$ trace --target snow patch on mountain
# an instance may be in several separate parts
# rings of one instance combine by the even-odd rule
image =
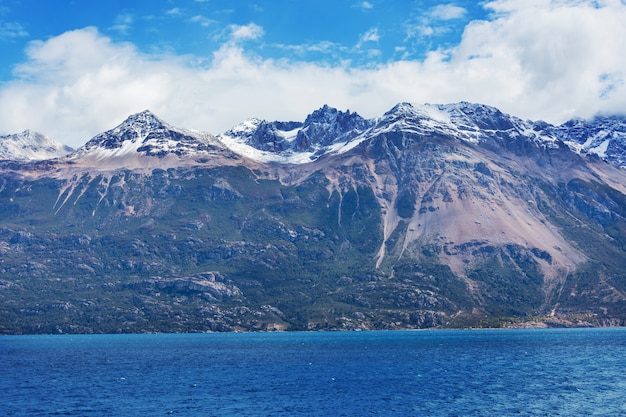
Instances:
[[[218,136],[219,140],[236,153],[259,162],[269,163],[300,164],[311,162],[314,158],[314,152],[296,152],[292,150],[283,151],[278,153],[272,151],[259,149],[247,143],[240,137],[229,135],[230,131]]]

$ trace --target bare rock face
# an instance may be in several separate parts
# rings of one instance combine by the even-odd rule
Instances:
[[[221,300],[225,298],[240,297],[244,295],[241,290],[223,277],[221,273],[217,272],[205,272],[196,274],[192,277],[174,278],[155,278],[131,284],[131,287],[141,287],[145,289],[149,287],[163,291],[184,294],[197,294],[214,301]]]

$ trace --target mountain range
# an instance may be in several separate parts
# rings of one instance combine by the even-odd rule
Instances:
[[[366,119],[356,113],[324,106],[310,114],[303,122],[250,119],[220,135],[173,127],[148,111],[135,114],[113,129],[96,136],[75,151],[30,131],[0,138],[0,333],[178,332],[193,331],[360,329],[504,326],[596,326],[626,324],[626,117],[601,115],[590,121],[573,120],[557,126],[541,121],[523,120],[484,105],[463,102],[445,105],[400,103],[378,118]]]

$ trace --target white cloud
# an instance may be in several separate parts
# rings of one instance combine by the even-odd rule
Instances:
[[[467,12],[465,8],[450,4],[442,5],[438,5],[431,9],[428,15],[432,18],[442,20],[449,20],[458,19],[464,17]]]
[[[376,43],[380,40],[380,36],[377,28],[370,28],[367,32],[361,35],[357,44],[356,45],[356,50],[361,50],[367,44],[372,44]],[[382,52],[376,49],[371,49],[371,48],[366,51],[368,58],[373,58],[382,55]]]
[[[406,25],[406,39],[410,39],[415,38],[419,39],[445,35],[449,33],[451,29],[451,25],[449,21],[456,20],[463,18],[467,13],[467,9],[451,4],[440,4],[420,14],[418,18]]]
[[[622,51],[626,50],[626,6],[620,1],[552,0],[498,0],[487,3],[486,7],[497,13],[498,18],[492,22],[475,22],[466,29],[462,43],[455,52],[455,61],[477,66],[494,65],[491,71],[506,74],[519,92],[511,105],[512,110],[522,111],[535,117],[548,117],[561,119],[573,115],[589,116],[598,110],[626,109],[626,90],[616,82],[608,94],[603,74],[612,74],[611,79],[619,79],[619,74],[626,74],[626,57]],[[474,61],[470,57],[480,57]]]
[[[496,0],[486,4],[493,15],[490,21],[474,21],[466,27],[461,43],[452,49],[431,51],[422,61],[403,60],[366,68],[352,68],[347,62],[333,66],[293,60],[267,60],[247,52],[239,41],[263,37],[263,29],[253,24],[230,27],[230,37],[203,67],[198,65],[199,58],[141,54],[132,44],[116,43],[93,28],[71,31],[50,39],[31,43],[27,50],[27,60],[15,69],[16,79],[0,85],[0,125],[6,134],[31,128],[74,146],[79,146],[98,133],[113,127],[131,113],[150,109],[173,125],[221,133],[249,116],[275,120],[303,120],[307,114],[324,104],[359,112],[366,117],[377,117],[400,101],[443,103],[465,100],[494,105],[506,112],[527,118],[561,122],[573,116],[590,116],[598,112],[626,112],[626,9],[621,1],[551,0]],[[399,47],[397,54],[405,57],[405,48]]]
[[[338,53],[349,49],[341,45],[328,41],[320,41],[320,42],[300,44],[271,44],[271,46],[282,50],[289,51],[298,55],[301,56],[312,53],[316,53],[330,55]]]
[[[378,42],[380,38],[380,36],[377,28],[370,28],[366,33],[362,35],[360,39],[360,43],[369,42]]]
[[[114,43],[107,37],[101,35],[96,28],[90,27],[84,29],[71,31],[45,41],[31,41],[26,50],[28,61],[16,67],[15,72],[20,79],[53,84],[57,83],[63,85],[71,82],[82,75],[96,72],[112,59],[122,59],[130,60],[134,58],[135,49],[132,45],[125,43]]]
[[[206,27],[210,26],[212,23],[216,23],[214,21],[201,15],[195,15],[189,19],[191,22],[200,24],[201,26]]]
[[[109,29],[117,31],[121,33],[126,33],[130,29],[131,29],[134,22],[134,16],[130,14],[121,14],[116,17],[114,24]]]
[[[26,37],[30,34],[26,31],[20,23],[16,22],[8,22],[0,21],[0,40],[7,39],[13,39],[17,38]]]
[[[229,26],[231,33],[231,39],[236,42],[246,40],[252,40],[257,39],[263,36],[264,32],[263,28],[253,23],[246,25],[238,25],[234,24]]]
[[[181,15],[182,13],[180,8],[176,7],[173,8],[165,11],[166,16],[167,15],[171,15],[174,16]]]

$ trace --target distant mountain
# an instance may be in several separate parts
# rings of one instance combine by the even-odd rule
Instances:
[[[339,154],[349,151],[363,141],[387,132],[403,130],[418,134],[432,134],[451,135],[470,143],[497,141],[499,137],[530,139],[544,146],[555,147],[560,139],[554,126],[540,122],[527,121],[505,114],[493,107],[465,102],[443,105],[400,103],[378,119],[366,120],[356,113],[342,112],[327,106],[317,110],[307,117],[304,123],[296,122],[269,122],[257,119],[250,119],[219,136],[218,139],[234,151],[250,158],[265,162],[278,162],[294,164],[308,163],[326,154]]]
[[[60,157],[71,153],[73,149],[58,142],[42,134],[28,130],[26,130],[20,133],[2,136],[0,136],[0,159],[5,160],[45,160]]]
[[[599,116],[589,121],[578,119],[569,121],[554,129],[554,134],[560,139],[571,145],[576,151],[596,155],[601,158],[626,169],[626,117],[622,116]]]
[[[352,148],[356,144],[351,142],[374,124],[355,113],[339,111],[326,105],[310,114],[303,123],[299,122],[269,122],[257,119],[250,119],[219,136],[219,140],[235,151],[261,162],[306,163],[316,159],[325,154],[342,153]]]
[[[153,165],[155,163],[141,157],[157,157],[160,164],[166,167],[171,163],[178,165],[181,160],[220,155],[227,158],[238,158],[223,145],[213,136],[207,133],[177,128],[166,123],[151,112],[147,110],[130,116],[123,122],[113,129],[100,134],[91,139],[68,158],[71,162],[102,169],[119,167],[130,168],[141,168],[146,163]]]
[[[324,106],[300,122],[273,122],[251,119],[219,136],[172,127],[148,111],[131,116],[116,128],[96,136],[73,154],[48,161],[1,162],[0,173],[0,333],[376,329],[485,326],[595,326],[626,325],[626,170],[622,169],[623,117],[607,117],[588,122],[574,121],[558,126],[520,119],[488,106],[466,102],[444,105],[400,103],[375,120]]]

